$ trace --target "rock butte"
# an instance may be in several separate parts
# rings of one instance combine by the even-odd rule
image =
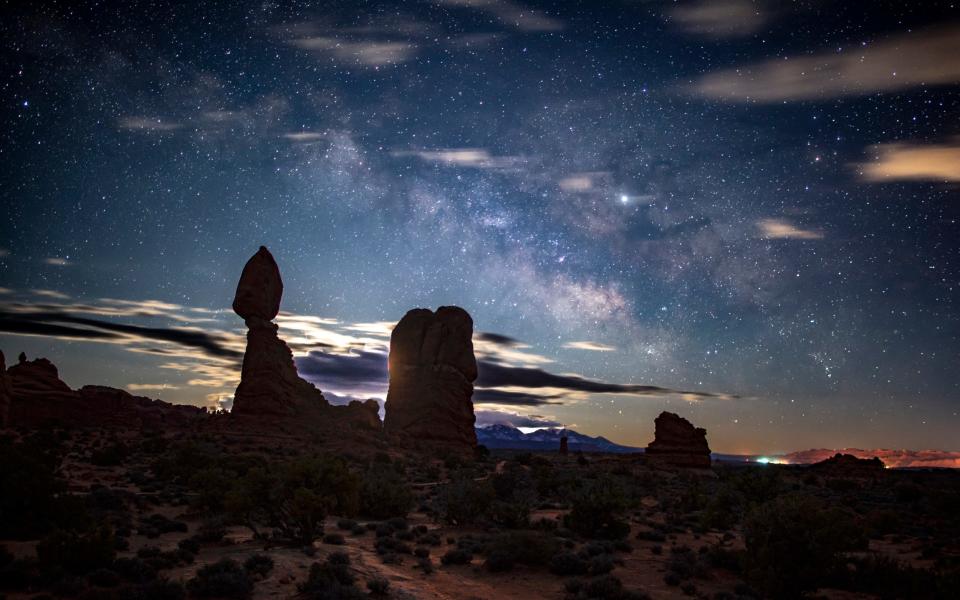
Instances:
[[[403,440],[435,442],[462,449],[473,449],[477,444],[472,398],[473,384],[477,377],[477,365],[472,344],[473,320],[463,308],[443,305],[436,312],[426,309],[414,309],[406,313],[392,332],[389,359],[390,382],[385,409],[384,428],[388,435]]]
[[[696,428],[687,420],[673,413],[663,411],[655,420],[655,439],[646,447],[646,455],[654,461],[661,461],[675,466],[699,468],[709,468],[711,464],[710,450],[706,438],[706,430],[702,428]]]

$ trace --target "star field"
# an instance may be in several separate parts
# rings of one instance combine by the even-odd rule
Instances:
[[[237,336],[244,328],[228,308],[243,262],[263,243],[275,254],[284,278],[288,338],[299,358],[317,350],[358,359],[384,349],[384,323],[394,323],[411,307],[456,304],[470,311],[478,330],[509,337],[489,344],[490,360],[623,385],[653,385],[676,391],[647,397],[569,389],[542,391],[542,399],[477,405],[486,420],[566,425],[625,444],[646,445],[655,413],[670,406],[708,429],[715,450],[754,452],[849,446],[960,449],[960,186],[960,7],[949,2],[802,3],[788,8],[772,2],[537,3],[508,0],[428,0],[398,3],[210,3],[38,4],[4,8],[0,96],[5,126],[0,133],[0,308],[10,321],[45,312]],[[50,356],[68,384],[105,383],[180,402],[215,404],[235,387],[233,364],[204,354],[127,338],[106,342],[81,334],[46,335],[10,326],[0,332],[0,350]],[[317,385],[339,397],[381,395],[379,383],[320,378]]]

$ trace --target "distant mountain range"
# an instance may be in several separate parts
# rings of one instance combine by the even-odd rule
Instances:
[[[848,453],[861,458],[879,457],[890,468],[960,468],[960,452],[932,450],[922,451],[878,449],[874,450],[850,449],[814,449],[783,454],[759,455],[737,455],[713,453],[712,458],[716,461],[731,463],[773,463],[802,465],[811,464],[824,460],[839,452]],[[476,429],[478,442],[491,449],[510,449],[547,452],[558,452],[561,434],[568,435],[568,447],[571,452],[644,453],[644,448],[631,447],[617,444],[601,436],[591,437],[569,429],[541,429],[526,434],[512,425],[497,424]]]
[[[528,433],[522,431],[510,425],[497,424],[476,429],[478,443],[492,449],[514,449],[536,451],[558,451],[561,437],[565,433],[568,438],[568,447],[571,452],[581,451],[587,452],[628,453],[643,452],[643,449],[616,444],[601,436],[593,437],[578,433],[572,430],[552,429],[542,429]]]

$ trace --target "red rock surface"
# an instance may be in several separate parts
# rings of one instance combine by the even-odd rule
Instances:
[[[674,413],[662,412],[655,420],[655,439],[646,447],[646,455],[656,460],[683,467],[708,468],[711,464],[710,450],[706,438],[706,430],[702,428],[696,428],[687,420]]]
[[[477,377],[477,366],[472,343],[473,323],[469,314],[460,307],[439,307],[436,313],[427,309],[413,309],[404,316],[392,332],[389,360],[390,380],[385,412],[384,428],[389,435],[420,441],[437,442],[465,449],[476,447],[475,418],[472,401],[473,383]]]
[[[56,366],[44,357],[29,361],[21,354],[20,362],[6,370],[10,385],[9,425],[15,427],[38,428],[48,426],[71,427],[106,427],[153,428],[184,427],[199,423],[206,414],[206,410],[195,406],[175,405],[158,400],[132,395],[123,390],[101,386],[85,386],[79,390],[73,390],[60,379]]]
[[[851,454],[837,453],[835,455],[822,461],[815,463],[813,467],[844,471],[877,471],[885,468],[885,464],[878,457],[864,458],[859,458]]]

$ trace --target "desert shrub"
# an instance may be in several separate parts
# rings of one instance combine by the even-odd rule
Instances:
[[[183,600],[186,596],[186,592],[183,585],[178,582],[165,579],[158,579],[156,580],[134,586],[125,590],[121,596],[122,600]]]
[[[807,496],[783,496],[752,510],[744,521],[744,535],[746,547],[744,562],[746,577],[768,596],[782,598],[798,597],[808,590],[815,588],[841,568],[840,553],[863,547],[866,543],[863,533],[848,514],[837,508],[829,508],[815,498]]]
[[[590,558],[587,568],[590,575],[605,575],[609,573],[614,569],[615,563],[613,556],[609,554],[602,554]]]
[[[550,572],[562,576],[570,576],[583,575],[587,573],[587,562],[577,554],[569,551],[565,551],[557,554],[550,560]]]
[[[131,449],[126,446],[122,441],[114,441],[104,446],[96,449],[91,452],[90,463],[96,466],[101,466],[105,467],[121,465],[131,453]]]
[[[204,543],[216,543],[222,541],[226,533],[226,527],[223,519],[219,517],[214,517],[203,521],[193,537],[197,542]]]
[[[141,583],[150,581],[156,579],[157,575],[156,569],[151,566],[139,558],[129,558],[123,557],[115,560],[112,566],[113,570],[126,580],[135,583]]]
[[[195,577],[188,581],[187,588],[192,596],[204,598],[216,598],[220,597],[233,598],[246,598],[251,595],[254,585],[246,570],[238,563],[231,559],[223,559],[215,563],[205,566],[198,570]]]
[[[328,559],[325,563],[314,563],[311,567],[306,581],[298,586],[300,593],[308,598],[313,598],[329,600],[362,598],[364,594],[354,587],[355,578],[349,569],[349,563],[337,562]]]
[[[381,519],[406,516],[413,504],[413,496],[406,481],[396,469],[382,463],[374,463],[363,475],[360,490],[360,512],[372,518]]]
[[[85,512],[76,499],[65,495],[65,484],[56,474],[60,459],[53,443],[14,443],[8,438],[0,438],[0,538],[11,539],[31,539],[45,534],[55,527],[70,528],[77,521],[86,521]]]
[[[459,565],[468,564],[472,561],[473,553],[464,549],[457,548],[448,550],[441,558],[441,563],[444,565]]]
[[[574,579],[567,582],[566,589],[566,600],[649,600],[649,595],[639,592],[624,590],[621,581],[615,577],[608,575],[585,581]]]
[[[701,561],[699,555],[686,546],[678,546],[672,548],[670,558],[667,565],[668,572],[673,574],[680,580],[686,580],[692,577],[704,578],[708,576],[709,572],[709,565],[706,561]]]
[[[112,570],[107,568],[99,568],[89,573],[86,577],[87,581],[90,585],[105,588],[112,588],[117,586],[121,583],[121,578],[119,574]]]
[[[386,596],[388,593],[390,584],[388,580],[382,577],[375,577],[367,581],[367,588],[372,596]]]
[[[268,555],[262,554],[254,554],[247,558],[243,564],[244,568],[248,574],[262,578],[267,577],[274,567],[274,559]]]
[[[337,522],[337,527],[342,530],[348,531],[352,531],[358,527],[358,523],[354,520],[350,519],[339,519]]]
[[[88,532],[80,533],[69,531],[57,530],[39,542],[36,551],[39,564],[44,570],[57,570],[62,569],[72,574],[84,574],[99,568],[109,568],[115,559],[115,539],[112,529],[107,526],[102,526]]]
[[[511,570],[516,563],[529,566],[540,566],[548,564],[557,552],[558,546],[555,538],[536,531],[514,531],[496,536],[485,546],[486,560],[484,564],[487,569],[494,572]]]
[[[607,476],[588,483],[574,497],[571,510],[564,520],[565,526],[585,537],[608,539],[619,539],[629,534],[629,525],[617,517],[618,513],[626,507],[626,501],[623,490],[617,481]]]
[[[456,525],[465,525],[474,523],[486,516],[495,497],[495,492],[489,480],[476,481],[459,473],[452,481],[442,486],[438,493],[439,514],[446,522]]]
[[[190,488],[194,490],[196,494],[191,498],[190,505],[195,509],[210,514],[221,513],[224,509],[225,498],[236,480],[237,474],[214,466],[201,469],[191,475],[188,481]]]
[[[434,567],[432,562],[428,556],[419,557],[417,561],[417,567],[421,569],[424,574],[427,575],[432,574],[434,570]]]
[[[187,532],[188,528],[186,523],[179,521],[172,520],[160,514],[153,514],[141,520],[138,531],[147,537],[152,539],[166,533],[177,532]]]
[[[201,548],[200,543],[198,539],[193,537],[183,539],[178,542],[178,548],[183,551],[188,552],[195,555],[199,553]]]
[[[225,506],[232,517],[258,534],[258,523],[273,527],[279,537],[300,542],[310,542],[322,532],[323,521],[329,512],[351,515],[357,512],[359,505],[359,482],[341,459],[324,457],[306,457],[292,460],[270,469],[258,467],[250,468],[225,499]]]
[[[343,535],[338,533],[331,533],[324,535],[322,539],[323,543],[333,545],[342,545],[345,543],[345,539]]]

